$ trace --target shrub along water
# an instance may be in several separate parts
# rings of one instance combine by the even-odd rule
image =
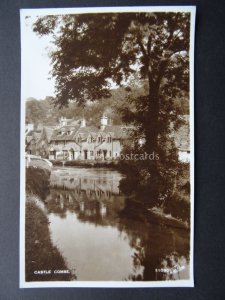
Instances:
[[[47,170],[31,167],[30,167],[26,169],[26,190],[27,194],[34,194],[38,196],[43,201],[49,192],[49,184],[50,172]]]

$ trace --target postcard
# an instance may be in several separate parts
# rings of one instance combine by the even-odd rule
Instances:
[[[112,7],[33,9],[20,10],[21,26],[21,158],[20,231],[20,288],[55,287],[194,287],[193,249],[194,207],[194,44],[195,6],[141,6],[137,7]]]

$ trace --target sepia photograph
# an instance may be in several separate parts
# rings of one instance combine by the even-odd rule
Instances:
[[[20,9],[21,35],[21,160],[20,219],[20,287],[190,287],[194,286],[193,244],[194,220],[194,52],[195,6],[143,6],[139,7],[113,7],[38,9]]]

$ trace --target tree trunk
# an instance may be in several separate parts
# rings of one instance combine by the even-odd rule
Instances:
[[[156,155],[158,152],[158,142],[159,126],[158,122],[159,118],[159,101],[158,97],[159,91],[159,87],[156,83],[152,82],[150,84],[148,104],[148,109],[146,113],[145,123],[146,145],[146,152],[149,154],[155,153]],[[154,201],[159,198],[160,188],[158,161],[154,159],[148,162],[148,170],[151,176],[151,181],[150,186],[151,192],[151,197]]]
[[[146,122],[145,126],[146,132],[146,146],[147,150],[151,153],[154,152],[152,151],[157,152],[158,144],[158,136],[159,130],[158,126],[159,108],[159,101],[158,96],[159,92],[159,88],[158,84],[153,82],[150,78],[149,83],[149,96],[148,103],[147,116],[145,122]]]

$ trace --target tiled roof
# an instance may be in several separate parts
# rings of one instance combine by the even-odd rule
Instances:
[[[76,135],[76,136],[80,135],[82,139],[86,139],[89,135],[90,133],[93,136],[97,134],[99,130],[97,127],[93,126],[84,126],[86,127],[81,127],[77,130]]]
[[[69,140],[67,141],[73,140],[76,133],[79,128],[79,126],[73,126],[75,125],[70,126],[69,124],[58,129],[55,129],[52,134],[51,140],[55,140],[60,141],[60,140],[64,141],[65,140]],[[70,134],[67,133],[71,132],[70,133]]]
[[[97,138],[98,134],[98,132],[90,132],[89,135],[94,138]]]
[[[65,126],[61,126],[61,127],[57,129],[62,130],[70,130],[74,128],[75,130],[75,128],[79,128],[79,126],[77,125],[63,125]]]
[[[83,139],[87,139],[90,135],[91,136],[95,139],[96,139],[98,135],[102,135],[104,139],[107,135],[111,135],[111,137],[117,139],[126,138],[128,135],[129,128],[125,126],[119,125],[108,125],[106,126],[102,129],[98,128],[95,126],[90,126],[80,127],[80,125],[66,125],[62,127],[54,130],[53,131],[51,136],[51,140],[59,141],[74,140],[79,136]],[[72,134],[68,134],[67,132],[72,132]]]

